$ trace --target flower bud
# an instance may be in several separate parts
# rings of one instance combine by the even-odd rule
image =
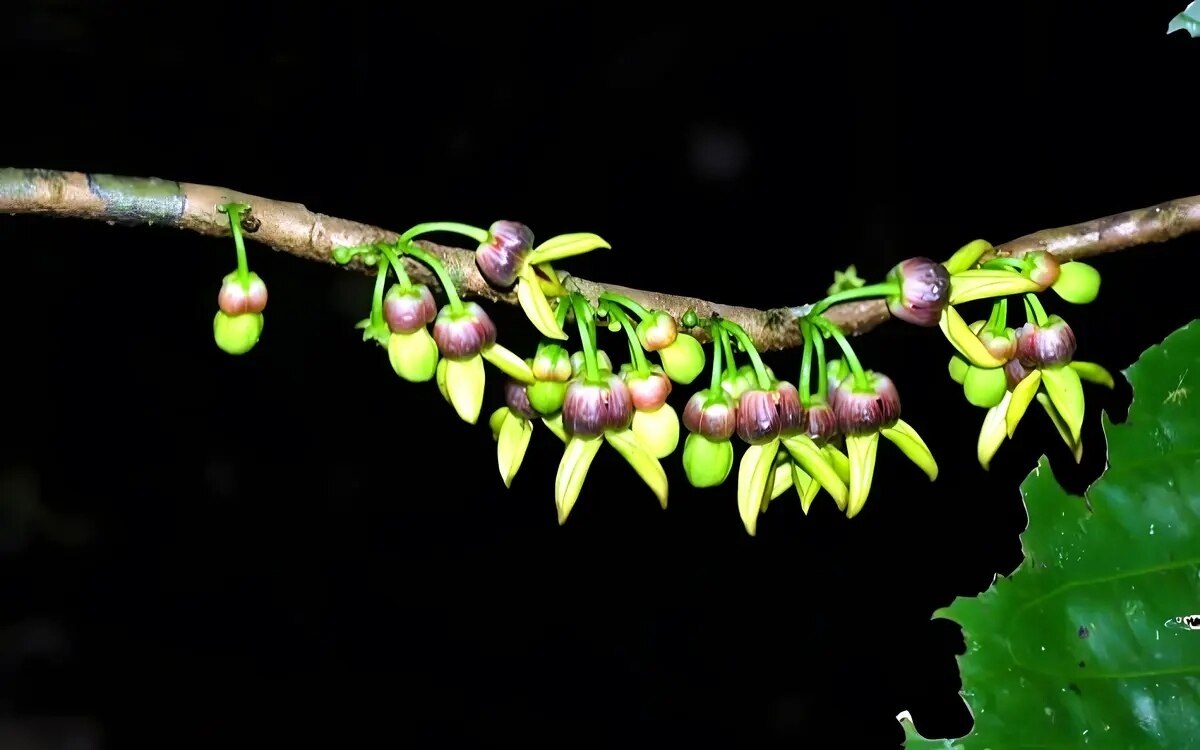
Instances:
[[[674,343],[678,334],[678,329],[675,319],[669,314],[661,310],[654,310],[636,326],[636,334],[643,348],[649,351],[659,351]]]
[[[640,374],[628,366],[622,366],[620,374],[630,391],[633,405],[635,409],[645,411],[653,411],[664,404],[672,390],[672,382],[665,374],[660,367],[652,366],[650,372],[646,374]]]
[[[1098,294],[1101,280],[1099,273],[1094,267],[1079,261],[1072,261],[1062,265],[1059,277],[1052,286],[1053,290],[1066,301],[1075,304],[1086,304],[1092,302]]]
[[[246,313],[235,315],[230,315],[222,311],[218,311],[214,319],[214,339],[219,348],[229,354],[236,355],[244,354],[254,347],[260,337],[264,323],[263,315],[259,313]]]
[[[1005,373],[1007,387],[1010,391],[1014,388],[1032,372],[1032,369],[1025,367],[1018,358],[1013,358],[1006,363],[1003,367]]]
[[[683,333],[678,333],[674,341],[669,345],[658,351],[662,366],[667,375],[675,382],[686,385],[691,383],[703,370],[705,366],[705,356],[703,348],[697,339],[689,334]]]
[[[1017,357],[1026,368],[1033,369],[1056,366],[1070,362],[1076,350],[1076,340],[1070,327],[1059,315],[1050,315],[1045,326],[1040,326],[1034,323],[1027,323],[1018,330]]]
[[[901,407],[898,392],[890,378],[883,374],[867,371],[870,391],[862,392],[855,389],[854,377],[848,377],[834,389],[830,391],[833,409],[836,416],[839,431],[846,436],[868,434],[893,425],[900,419]]]
[[[495,287],[504,288],[512,286],[533,246],[534,236],[531,230],[521,223],[509,221],[499,221],[492,224],[489,230],[488,240],[478,246],[475,252],[476,265],[486,280]]]
[[[689,483],[698,488],[717,487],[725,481],[731,470],[734,458],[732,444],[728,439],[713,440],[695,432],[686,437],[683,453],[683,464]]]
[[[389,361],[395,372],[404,379],[415,383],[426,382],[434,377],[439,360],[437,345],[425,327],[421,326],[411,333],[390,333],[387,346]]]
[[[536,410],[532,407],[525,384],[512,378],[508,378],[505,382],[504,387],[505,402],[511,412],[528,420],[537,419],[539,415]]]
[[[1054,255],[1043,250],[1038,250],[1025,255],[1024,260],[1027,265],[1026,275],[1044,290],[1055,284],[1059,277],[1061,265]]]
[[[838,419],[832,407],[828,403],[815,401],[810,403],[805,413],[805,434],[818,445],[822,445],[836,437],[839,433]]]
[[[641,447],[656,458],[664,458],[672,453],[677,446],[680,432],[679,419],[673,408],[668,404],[663,404],[652,410],[635,409],[630,428]]]
[[[572,368],[572,377],[578,377],[586,374],[586,358],[583,351],[576,351],[571,356],[570,361]],[[601,373],[611,373],[613,368],[611,359],[604,350],[597,349],[597,366]]]
[[[565,348],[557,344],[545,342],[539,346],[531,364],[531,369],[536,379],[557,382],[566,382],[575,374],[571,357]]]
[[[1000,403],[1008,389],[1007,376],[1004,368],[994,368],[988,369],[972,366],[967,371],[962,382],[965,398],[973,405],[983,408],[990,408]]]
[[[807,426],[803,407],[800,400],[798,389],[788,381],[776,381],[774,392],[778,399],[778,408],[780,420],[780,435],[785,437],[802,432]]]
[[[234,316],[246,313],[261,313],[265,308],[268,296],[266,286],[257,273],[252,272],[248,273],[248,282],[245,287],[238,281],[238,274],[235,270],[224,277],[218,296],[218,305],[221,311],[230,316]]]
[[[682,420],[686,429],[690,432],[699,434],[711,440],[720,441],[729,440],[736,428],[736,401],[723,391],[715,391],[706,389],[693,394],[685,405]]]
[[[531,407],[542,417],[551,417],[560,411],[563,405],[568,383],[560,381],[539,380],[525,387]]]
[[[629,427],[633,413],[633,408],[629,390],[618,376],[608,373],[599,383],[582,379],[574,380],[568,385],[562,407],[563,428],[569,435],[585,438],[596,437],[609,430],[618,431]]]
[[[925,257],[915,257],[903,261],[895,266],[887,275],[887,280],[898,285],[897,293],[886,298],[888,309],[893,316],[915,325],[926,327],[937,326],[949,299],[951,286],[949,272],[942,264]]]
[[[757,386],[757,375],[753,365],[745,364],[736,370],[733,376],[723,375],[721,381],[721,388],[736,401],[744,392]]]
[[[388,291],[383,302],[384,317],[391,332],[404,334],[411,333],[435,320],[438,312],[431,290],[423,283],[404,287],[395,283]]]
[[[985,328],[977,332],[977,336],[990,354],[997,359],[1005,361],[1011,360],[1016,355],[1017,347],[1017,339],[1016,332],[1011,328],[1006,328],[999,335],[989,329]]]
[[[773,391],[754,388],[744,391],[738,401],[736,421],[737,434],[746,443],[752,445],[764,444],[780,436],[781,422],[778,394]]]
[[[448,304],[439,311],[433,326],[433,337],[441,353],[448,359],[468,359],[476,355],[486,346],[496,342],[497,332],[495,326],[485,311],[476,302],[465,302],[461,312],[455,314]]]

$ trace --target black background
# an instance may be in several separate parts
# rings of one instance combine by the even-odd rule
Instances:
[[[2,216],[4,365],[0,507],[0,697],[11,747],[60,748],[55,731],[85,741],[69,747],[220,746],[260,740],[492,745],[512,741],[635,745],[703,739],[807,746],[831,736],[855,746],[899,747],[896,713],[909,708],[927,736],[959,736],[971,728],[953,659],[964,647],[958,627],[929,614],[1017,566],[1025,517],[1018,486],[1043,451],[1066,486],[1081,491],[1105,463],[1098,408],[1123,417],[1130,388],[1090,389],[1083,464],[1077,468],[1042,413],[1034,409],[986,474],[973,456],[981,416],[945,374],[949,348],[938,332],[891,324],[855,342],[861,358],[897,381],[905,412],[942,463],[933,485],[885,443],[867,510],[848,522],[823,495],[807,518],[793,500],[776,504],[750,539],[737,516],[734,482],[702,493],[687,486],[676,454],[667,459],[672,505],[665,513],[614,452],[602,452],[567,525],[556,526],[552,484],[561,444],[540,428],[511,491],[503,489],[487,427],[462,424],[432,386],[404,384],[352,327],[369,307],[370,278],[251,246],[251,263],[271,289],[263,340],[247,357],[224,356],[210,340],[217,287],[234,263],[232,243],[170,230]],[[340,4],[134,4],[99,1],[10,4],[4,14],[5,111],[0,164],[157,177],[220,185],[399,230],[421,221],[521,219],[542,238],[568,231],[598,231],[615,247],[562,265],[580,276],[761,307],[812,302],[850,262],[871,280],[912,254],[942,258],[976,236],[995,241],[1196,193],[1193,106],[1200,42],[1164,30],[1186,3],[957,4],[946,8],[855,2],[769,10],[748,4],[676,11]],[[1080,357],[1118,370],[1197,313],[1188,263],[1200,244],[1187,239],[1094,260],[1106,279],[1099,300],[1084,309],[1046,298],[1076,328]],[[506,346],[526,354],[537,340],[517,309],[491,307]],[[776,372],[795,378],[797,352],[767,354]],[[28,742],[12,739],[38,717],[59,717]],[[501,403],[492,369],[485,414]],[[693,389],[676,386],[677,409]]]

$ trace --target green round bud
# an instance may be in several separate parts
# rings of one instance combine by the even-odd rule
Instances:
[[[680,429],[679,417],[670,404],[664,404],[653,410],[647,411],[636,409],[633,415],[631,429],[640,446],[656,458],[664,458],[674,451],[678,444]]]
[[[970,366],[962,382],[964,393],[969,403],[982,408],[990,408],[996,406],[1002,401],[1007,390],[1007,378],[1003,367],[999,367],[987,369],[974,366]]]
[[[950,358],[948,369],[951,379],[958,384],[962,384],[966,377],[967,373],[971,366],[964,358],[956,354]]]
[[[535,378],[539,380],[548,380],[562,382],[570,380],[574,373],[570,354],[561,345],[547,342],[540,344],[530,366]]]
[[[426,382],[435,376],[439,359],[439,351],[436,343],[426,327],[422,326],[410,333],[391,333],[388,340],[388,357],[393,370],[402,378],[415,383]]]
[[[694,431],[686,438],[683,453],[683,464],[688,481],[693,487],[702,488],[720,486],[727,478],[733,465],[734,455],[731,440],[713,441]]]
[[[1074,304],[1086,304],[1091,302],[1097,297],[1101,281],[1099,273],[1093,266],[1077,261],[1061,264],[1060,272],[1058,278],[1051,287],[1062,299]]]
[[[750,364],[744,364],[736,370],[734,375],[731,379],[727,374],[722,376],[721,383],[722,389],[736,402],[745,391],[757,387],[757,376],[754,367]]]
[[[236,315],[230,315],[219,310],[214,319],[213,328],[215,341],[219,348],[232,355],[241,355],[251,350],[259,340],[264,324],[264,319],[262,313],[244,313]]]
[[[704,370],[706,361],[704,350],[699,341],[688,333],[678,333],[675,339],[670,345],[658,350],[663,369],[669,378],[677,383],[688,385]]]
[[[681,318],[680,322],[684,327],[693,328],[699,326],[699,319],[697,313],[692,309],[688,309]]]
[[[544,417],[552,416],[561,410],[568,383],[557,381],[537,381],[525,387],[530,405],[537,413]]]

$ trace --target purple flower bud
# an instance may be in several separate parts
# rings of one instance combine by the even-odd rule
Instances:
[[[802,432],[807,425],[803,406],[802,406],[797,388],[787,381],[778,381],[775,386],[775,392],[778,398],[778,408],[780,419],[780,434],[785,437]]]
[[[1012,390],[1032,372],[1032,368],[1027,368],[1021,363],[1019,359],[1013,358],[1008,361],[1004,366],[1008,390]]]
[[[621,376],[629,389],[634,408],[643,411],[652,411],[662,406],[666,401],[672,390],[673,384],[661,367],[653,366],[648,374],[642,375],[627,366],[623,366]]]
[[[224,277],[218,296],[218,304],[221,311],[228,315],[233,316],[248,313],[261,313],[265,308],[268,296],[265,284],[256,273],[250,272],[248,276],[248,285],[244,286],[239,282],[237,272],[232,272]]]
[[[426,285],[418,284],[404,288],[395,283],[388,291],[383,302],[384,316],[390,330],[394,333],[412,333],[435,320],[438,312],[432,293]]]
[[[528,420],[533,420],[540,416],[531,405],[525,384],[509,377],[504,385],[505,402],[509,409],[514,413]]]
[[[998,359],[1007,361],[1016,356],[1017,348],[1017,339],[1016,332],[1010,328],[1005,328],[1002,334],[996,334],[985,327],[976,334],[990,354]]]
[[[950,274],[943,265],[929,258],[915,257],[903,261],[895,266],[887,276],[888,281],[893,281],[899,284],[898,294],[887,298],[888,308],[892,315],[911,324],[926,327],[937,326],[943,311],[948,303],[950,292]]]
[[[609,374],[598,382],[576,379],[568,385],[562,407],[562,419],[564,430],[570,435],[583,438],[597,437],[608,430],[623,430],[632,422],[633,408],[630,392],[617,375]]]
[[[833,410],[837,418],[839,432],[845,435],[863,435],[894,425],[901,415],[901,406],[898,392],[890,378],[883,374],[867,371],[871,390],[867,392],[856,391],[854,377],[846,378],[838,387],[830,392]]]
[[[764,444],[780,436],[781,420],[779,405],[779,395],[774,391],[752,388],[743,392],[738,402],[736,423],[738,436],[745,442],[751,445]]]
[[[545,342],[539,346],[531,364],[531,369],[536,379],[544,381],[567,382],[574,374],[571,358],[566,349],[561,345]]]
[[[524,262],[533,247],[534,235],[528,227],[518,222],[506,221],[497,221],[490,226],[488,240],[477,247],[475,254],[476,264],[484,278],[492,285],[501,288],[506,288],[513,285]]]
[[[705,390],[697,391],[686,403],[682,418],[683,423],[688,432],[697,433],[710,440],[718,441],[727,440],[733,435],[736,428],[736,402],[722,390]]]
[[[1029,278],[1044,289],[1051,287],[1058,279],[1060,275],[1061,265],[1054,255],[1042,250],[1030,252],[1025,257],[1028,269],[1027,274]]]
[[[839,434],[837,416],[833,409],[828,403],[820,402],[809,403],[805,416],[806,427],[805,434],[817,444],[822,445],[830,441]]]
[[[661,350],[673,344],[678,335],[678,328],[675,319],[667,312],[660,310],[654,310],[636,326],[636,334],[643,348],[651,352]]]
[[[1076,339],[1070,326],[1058,315],[1050,315],[1045,326],[1027,322],[1017,331],[1017,358],[1026,368],[1035,369],[1065,364],[1071,361],[1076,349]]]
[[[476,355],[486,346],[496,342],[497,332],[495,326],[485,311],[476,302],[465,302],[462,312],[455,314],[449,305],[443,307],[439,312],[434,323],[432,335],[444,357],[451,359],[468,359]]]

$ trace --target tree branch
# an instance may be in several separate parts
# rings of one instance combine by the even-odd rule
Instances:
[[[166,225],[217,237],[229,237],[228,217],[218,212],[216,206],[234,201],[248,204],[253,208],[242,224],[246,236],[275,250],[333,265],[332,250],[339,246],[358,246],[396,239],[398,232],[310,211],[301,204],[268,199],[218,187],[164,180],[36,169],[0,168],[0,213],[23,213],[99,220],[114,224]],[[1200,229],[1200,195],[1073,225],[1039,231],[995,247],[995,255],[1018,257],[1034,250],[1047,250],[1061,259],[1078,259],[1168,240]],[[689,307],[702,317],[716,314],[740,324],[763,351],[791,348],[803,343],[794,317],[805,309],[788,307],[761,310],[572,278],[573,287],[593,300],[605,289],[626,295],[648,308],[665,310],[679,319]],[[461,294],[515,305],[516,294],[493,289],[477,271],[472,250],[419,242],[442,261]],[[833,306],[824,315],[848,334],[856,335],[869,331],[890,317],[883,300],[865,300]],[[436,288],[438,282],[424,265],[406,258],[411,277]],[[361,271],[375,272],[355,260],[348,265]],[[703,331],[692,331],[703,340]]]

